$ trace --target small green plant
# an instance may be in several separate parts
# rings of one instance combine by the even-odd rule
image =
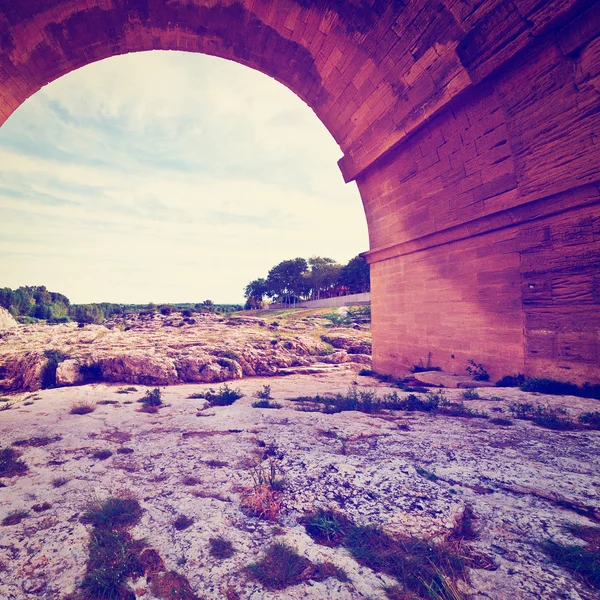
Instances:
[[[127,387],[123,388],[119,388],[116,392],[116,393],[121,394],[128,394],[133,392],[137,392],[137,388],[133,387]]]
[[[359,376],[374,376],[375,372],[373,370],[364,368],[362,369],[360,369],[358,373]]]
[[[521,374],[515,375],[508,375],[504,376],[495,383],[495,387],[519,387],[523,384],[525,380],[525,376]]]
[[[282,407],[281,403],[276,402],[266,399],[262,399],[252,403],[252,408],[273,409],[278,409]]]
[[[112,451],[111,451],[107,449],[100,449],[102,450],[97,450],[92,453],[91,456],[96,459],[99,460],[105,460],[109,458],[113,455]]]
[[[217,391],[212,388],[202,394],[198,394],[197,398],[203,398],[207,400],[211,406],[227,406],[232,404],[237,400],[243,397],[244,395],[239,388],[231,388],[225,382]]]
[[[469,389],[465,389],[462,393],[462,397],[466,400],[469,400],[480,399],[480,397],[478,393],[475,389],[471,388],[467,388]]]
[[[181,531],[186,529],[190,527],[194,523],[194,519],[191,518],[184,515],[179,515],[173,523],[173,526],[176,530]]]
[[[489,381],[490,376],[483,364],[474,362],[471,358],[467,362],[467,366],[465,370],[468,372],[475,381]]]
[[[51,508],[52,506],[49,502],[45,502],[43,503],[36,504],[32,506],[32,510],[37,513],[43,512]]]
[[[19,458],[21,454],[12,448],[8,447],[0,450],[0,477],[10,477],[23,475],[29,470],[25,462]]]
[[[541,548],[554,562],[594,589],[600,590],[600,537],[598,528],[576,526],[569,528],[572,534],[588,543],[585,547],[578,544],[564,544],[549,540],[542,543]]]
[[[414,365],[410,369],[412,373],[418,373],[430,371],[441,371],[442,369],[437,366],[432,366],[431,362],[432,358],[432,354],[433,353],[429,352],[426,364],[423,364],[423,360],[419,358],[419,363]]]
[[[145,394],[138,402],[143,403],[145,406],[158,407],[162,406],[161,390],[159,388],[155,388],[152,390],[147,390]]]
[[[318,509],[317,511],[307,516],[303,521],[305,527],[307,532],[317,543],[328,546],[336,546],[340,544],[351,526],[350,521],[342,514],[332,510]]]
[[[96,404],[92,401],[84,400],[80,400],[72,403],[70,410],[70,414],[80,415],[84,415],[92,413],[96,408]]]
[[[509,419],[500,417],[490,418],[490,423],[502,426],[511,426],[513,425],[513,421]]]
[[[209,551],[211,555],[216,558],[221,560],[231,558],[235,552],[235,550],[232,543],[221,536],[214,538],[209,538],[210,549]]]
[[[44,354],[47,360],[42,373],[42,389],[52,388],[56,386],[56,374],[58,366],[61,362],[69,357],[59,350],[46,350]]]
[[[329,577],[336,577],[343,581],[347,580],[345,573],[330,563],[316,564],[301,556],[289,545],[282,543],[273,543],[265,552],[261,559],[247,567],[249,574],[268,590],[281,590],[287,587],[299,584],[307,580],[322,581]]]
[[[34,437],[13,442],[12,446],[23,447],[43,447],[55,442],[62,440],[61,436],[57,435],[52,437],[46,436]]]
[[[272,399],[271,390],[271,386],[269,385],[264,385],[263,388],[255,393],[255,397],[265,400],[270,400]]]
[[[439,478],[436,474],[423,468],[416,468],[416,472],[421,476],[433,482],[438,482]]]
[[[9,513],[3,518],[2,523],[3,526],[10,526],[18,524],[24,519],[28,517],[29,513],[23,510],[16,510]]]
[[[581,423],[589,426],[594,429],[600,429],[600,412],[595,411],[593,412],[585,412],[579,415],[578,420]]]
[[[64,477],[58,477],[53,479],[51,483],[54,488],[58,488],[63,486],[67,484],[70,480],[68,478]]]
[[[528,403],[511,402],[508,408],[515,419],[528,420],[533,422],[537,425],[548,429],[557,430],[571,430],[577,427],[569,415],[567,409],[557,408],[553,408],[549,406],[535,405]]]
[[[114,496],[110,496],[104,500],[97,500],[93,501],[87,506],[81,519],[82,523],[89,524],[97,528],[107,528],[120,529],[130,527],[136,524],[141,517],[142,510],[137,500],[130,498],[122,498]]]

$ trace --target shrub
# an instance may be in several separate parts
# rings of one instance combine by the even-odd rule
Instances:
[[[59,363],[68,358],[63,352],[56,350],[48,350],[43,353],[47,359],[47,360],[42,373],[42,388],[45,389],[56,387],[56,373]]]
[[[465,389],[462,393],[463,398],[467,400],[479,399],[480,397],[478,393],[475,389],[471,388]]]
[[[359,377],[360,376],[374,376],[375,372],[373,370],[364,368],[358,372]]]
[[[65,477],[57,477],[59,478],[54,478],[51,483],[54,488],[58,488],[63,486],[70,481],[69,480],[69,479]]]
[[[9,447],[0,450],[0,477],[7,477],[20,476],[27,472],[28,468],[25,462],[20,459],[20,453]]]
[[[243,394],[239,388],[231,388],[225,383],[216,392],[212,387],[206,392],[197,395],[197,397],[206,399],[211,406],[227,406],[232,404],[237,400],[243,397]]]
[[[161,391],[159,388],[155,388],[152,390],[147,390],[145,394],[138,402],[142,403],[146,406],[153,407],[158,407],[162,406]]]
[[[553,430],[568,430],[576,428],[572,420],[568,415],[568,411],[560,408],[551,408],[550,406],[534,405],[530,403],[525,403],[511,402],[508,408],[516,419],[533,421],[536,425]]]
[[[508,375],[504,376],[499,380],[495,384],[496,387],[519,387],[523,384],[525,380],[525,376],[521,374],[516,375]]]
[[[477,363],[470,359],[467,362],[468,364],[466,368],[467,373],[469,373],[475,381],[489,381],[490,376],[483,364]]]
[[[255,397],[259,398],[260,399],[268,400],[272,399],[271,392],[271,386],[266,384],[263,388],[255,393]]]
[[[496,417],[491,419],[490,418],[490,423],[502,426],[509,426],[513,425],[513,421],[512,420],[500,417]]]
[[[594,429],[600,429],[600,412],[595,411],[593,412],[586,412],[579,415],[578,420],[579,422],[589,426]]]
[[[274,409],[278,409],[282,407],[281,403],[274,402],[266,399],[262,399],[252,403],[252,408]]]

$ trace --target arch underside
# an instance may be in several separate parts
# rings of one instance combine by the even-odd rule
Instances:
[[[515,373],[600,383],[600,2],[589,0],[0,0],[0,125],[27,98],[53,79],[91,62],[117,54],[158,48],[199,52],[234,60],[276,78],[305,100],[344,151],[340,166],[344,178],[359,185],[369,229],[375,370],[394,374],[422,360],[454,372],[463,372],[468,358],[484,364],[493,377]]]

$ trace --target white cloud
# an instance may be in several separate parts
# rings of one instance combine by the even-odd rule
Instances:
[[[344,185],[337,167],[340,149],[310,109],[281,84],[243,66],[206,56],[167,52],[153,52],[112,58],[76,71],[45,87],[17,110],[0,131],[0,287],[42,283],[78,302],[109,300],[127,302],[199,301],[208,298],[223,302],[241,301],[243,286],[281,260],[296,256],[327,255],[344,262],[367,247],[366,223],[356,185]]]

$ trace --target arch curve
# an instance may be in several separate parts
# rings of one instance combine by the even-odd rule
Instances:
[[[290,88],[311,107],[343,150],[340,167],[346,181],[358,181],[369,229],[373,293],[375,369],[395,373],[431,354],[434,364],[461,373],[469,358],[485,364],[494,377],[511,372],[600,382],[600,282],[598,275],[600,248],[600,143],[600,3],[595,0],[343,0],[0,0],[0,125],[31,94],[68,71],[112,55],[154,49],[195,51],[230,59],[266,73]]]

